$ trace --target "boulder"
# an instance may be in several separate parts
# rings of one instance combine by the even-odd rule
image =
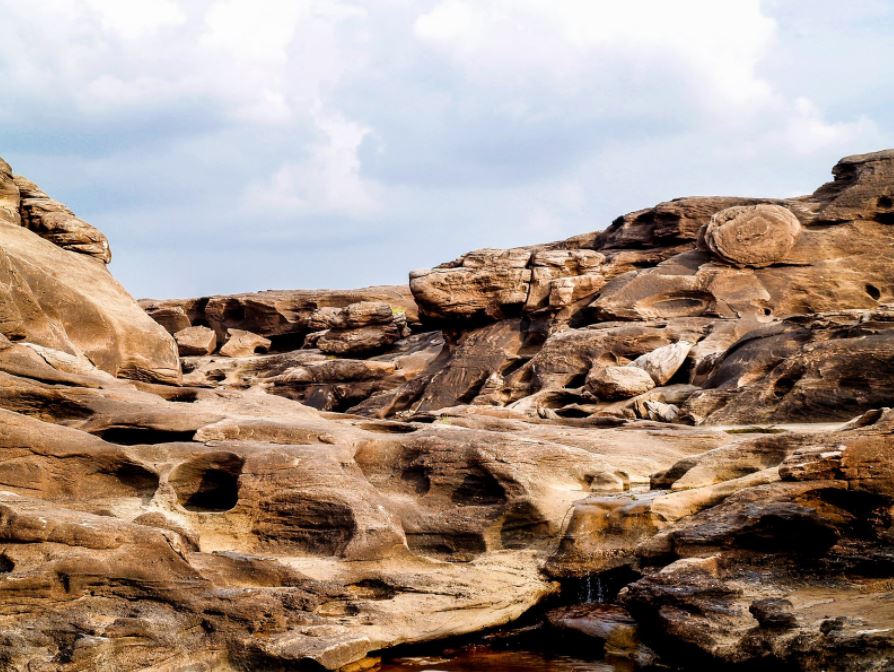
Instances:
[[[209,328],[200,326],[183,328],[174,334],[174,338],[177,344],[180,356],[195,356],[208,355],[214,352],[217,346],[217,338],[215,332]]]
[[[472,252],[453,262],[432,269],[412,271],[410,275],[410,288],[423,316],[431,320],[446,320],[455,319],[469,322],[484,321],[519,315],[526,301],[532,274],[528,265],[532,252],[518,248],[507,250],[495,250],[485,249]]]
[[[651,376],[656,385],[664,385],[670,381],[684,363],[694,344],[687,341],[679,341],[679,342],[658,348],[635,359],[630,365],[643,369]]]
[[[741,267],[763,267],[778,263],[785,259],[794,246],[801,232],[801,223],[789,209],[779,205],[759,204],[744,206],[735,206],[716,213],[700,234],[705,247],[722,261]]]
[[[248,357],[260,352],[267,352],[272,344],[270,340],[249,331],[231,328],[227,330],[227,342],[220,348],[220,354],[225,357]]]
[[[651,376],[644,369],[633,366],[606,366],[593,369],[587,376],[586,381],[587,388],[600,399],[625,399],[644,394],[655,387],[655,383]]]

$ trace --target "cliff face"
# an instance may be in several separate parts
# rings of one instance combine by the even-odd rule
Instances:
[[[108,274],[109,245],[102,234],[0,162],[0,530],[0,669],[288,669],[306,663],[338,670],[390,646],[469,632],[511,621],[567,580],[624,570],[631,579],[617,599],[628,612],[591,607],[551,615],[547,627],[581,629],[634,660],[707,665],[756,663],[802,669],[888,669],[894,662],[894,458],[890,406],[894,390],[894,151],[844,158],[833,171],[836,180],[799,199],[682,198],[621,217],[604,231],[528,248],[478,250],[434,269],[411,272],[409,287],[377,287],[351,291],[277,291],[136,304]]]

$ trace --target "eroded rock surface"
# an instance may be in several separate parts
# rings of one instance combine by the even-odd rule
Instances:
[[[548,613],[549,628],[594,639],[594,645],[640,664],[666,663],[708,669],[889,670],[894,663],[894,454],[891,450],[894,343],[891,273],[894,256],[894,151],[844,158],[834,169],[835,180],[808,196],[790,199],[682,198],[620,217],[604,231],[526,248],[479,250],[410,277],[409,287],[281,291],[142,303],[152,322],[105,270],[101,235],[0,163],[0,322],[0,670],[123,670],[366,669],[389,647],[465,634],[510,622],[550,595],[613,600],[620,604],[567,605]]]

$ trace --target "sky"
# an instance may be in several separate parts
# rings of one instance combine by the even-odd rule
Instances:
[[[0,0],[0,156],[109,236],[113,252],[112,272],[137,297],[169,298],[268,289],[347,287],[406,282],[408,270],[433,266],[475,248],[534,244],[605,228],[616,216],[682,195],[789,196],[811,192],[830,177],[830,169],[840,157],[894,146],[894,1],[877,0],[231,0]]]

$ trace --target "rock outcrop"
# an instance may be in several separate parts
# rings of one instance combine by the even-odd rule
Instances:
[[[13,177],[7,164],[0,162],[0,193],[3,197],[0,212],[0,332],[9,339],[25,341],[84,358],[114,375],[173,382],[179,379],[180,370],[176,346],[172,338],[146,315],[106,268],[108,246],[103,236],[92,234],[93,229],[74,217],[67,209],[48,198],[29,182]]]
[[[379,653],[391,647],[471,633],[512,621],[546,598],[588,602],[549,609],[542,628],[593,640],[595,648],[643,665],[666,664],[691,669],[889,670],[894,663],[894,453],[890,450],[894,419],[894,284],[894,151],[843,158],[832,182],[806,197],[785,199],[683,198],[620,217],[605,230],[526,248],[479,250],[430,270],[412,272],[408,287],[287,291],[141,303],[154,323],[108,274],[103,236],[1,163],[0,167],[0,419],[0,670],[375,669]]]

